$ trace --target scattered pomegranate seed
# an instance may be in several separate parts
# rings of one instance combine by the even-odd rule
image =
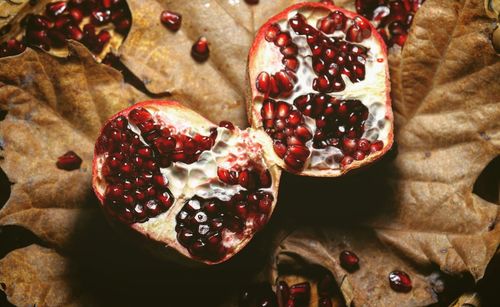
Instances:
[[[56,163],[56,166],[60,169],[71,171],[72,170],[79,169],[82,162],[82,160],[76,153],[72,151],[68,151],[63,155],[59,157]]]
[[[209,56],[209,52],[208,41],[205,37],[201,37],[193,44],[191,52],[192,57],[198,62],[203,62],[207,60]]]
[[[389,280],[391,288],[395,291],[400,292],[406,292],[404,293],[411,291],[412,287],[412,283],[410,278],[409,275],[402,271],[397,270],[392,272],[389,275]]]
[[[341,266],[346,270],[350,272],[352,272],[358,269],[359,269],[359,259],[355,253],[346,250],[341,252],[339,258]]]
[[[171,11],[165,10],[161,13],[160,18],[160,20],[164,26],[165,26],[172,31],[176,31],[180,28],[182,20],[182,16],[179,14]]]

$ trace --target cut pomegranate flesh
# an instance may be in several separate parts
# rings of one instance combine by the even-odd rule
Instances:
[[[415,14],[424,2],[426,0],[398,0],[394,1],[386,0],[356,0],[355,3],[356,11],[360,14],[371,20],[389,47],[396,45],[403,47],[405,42]]]
[[[369,163],[382,156],[392,146],[392,113],[389,94],[390,90],[385,44],[375,28],[363,17],[328,4],[316,3],[303,3],[292,6],[269,20],[259,31],[250,52],[248,71],[252,90],[251,115],[252,126],[263,129],[270,137],[278,165],[299,174],[317,176],[339,176],[347,171]]]
[[[6,35],[7,40],[0,44],[0,57],[16,55],[24,51],[26,46],[40,48],[47,51],[64,48],[67,40],[71,39],[82,42],[86,46],[95,54],[99,55],[106,47],[110,45],[112,36],[117,32],[126,37],[131,25],[131,14],[126,1],[108,1],[83,0],[81,1],[59,1],[48,3],[44,11],[40,14],[28,14],[21,20],[21,33],[14,33],[7,35],[13,27],[4,28],[8,30],[0,36]]]
[[[268,221],[275,205],[279,172],[278,167],[268,167],[264,158],[265,154],[259,140],[265,134],[249,129],[242,131],[229,122],[223,120],[218,127],[194,112],[174,102],[151,101],[138,104],[116,115],[104,126],[96,143],[93,170],[93,187],[107,215],[114,221],[121,222],[155,241],[163,242],[190,258],[210,264],[224,261],[242,248]]]

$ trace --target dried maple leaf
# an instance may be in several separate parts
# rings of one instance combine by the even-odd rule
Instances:
[[[329,191],[335,201],[332,206],[350,206],[348,216],[357,215],[371,206],[377,206],[367,218],[346,219],[344,209],[337,208],[331,214],[340,214],[340,219],[330,218],[330,228],[314,228],[295,232],[284,241],[277,253],[277,272],[299,261],[325,266],[333,273],[348,303],[353,302],[357,305],[371,304],[375,299],[380,306],[405,305],[424,305],[437,301],[429,279],[424,278],[434,266],[449,274],[469,274],[476,280],[481,279],[500,242],[499,207],[472,193],[474,182],[481,172],[500,152],[500,103],[498,95],[500,91],[500,62],[490,42],[491,20],[487,18],[481,0],[447,1],[428,0],[416,16],[410,36],[400,55],[392,55],[392,75],[396,126],[395,137],[399,144],[397,157],[391,164],[370,170],[355,179],[344,179]],[[397,294],[389,288],[388,273],[398,268],[409,273],[413,281],[413,291],[406,295]],[[344,249],[353,250],[360,258],[360,271],[350,275],[339,266],[338,254]],[[296,194],[286,197],[292,200],[316,201]],[[304,189],[311,195],[326,187],[326,183],[317,190],[308,186]],[[342,194],[361,190],[364,195],[350,194],[346,196]],[[389,175],[387,188],[383,183],[385,175]],[[337,222],[344,227],[331,226],[332,222]]]

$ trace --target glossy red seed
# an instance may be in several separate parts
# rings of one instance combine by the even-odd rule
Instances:
[[[396,270],[390,273],[388,278],[389,278],[390,285],[391,287],[394,291],[406,293],[411,291],[412,287],[412,282],[408,274],[404,273],[406,272]]]
[[[208,40],[204,37],[200,37],[193,45],[191,50],[191,54],[194,59],[198,62],[203,62],[207,60],[209,56],[209,51]]]
[[[93,10],[90,16],[92,24],[96,25],[98,26],[107,24],[111,19],[111,12],[108,10],[104,10]]]
[[[370,147],[370,152],[372,153],[382,150],[383,146],[383,142],[379,140],[376,140],[378,141],[373,142]]]
[[[276,293],[278,305],[280,307],[286,307],[289,300],[290,295],[290,291],[288,286],[286,282],[284,281],[279,281],[277,286],[276,289]]]
[[[288,32],[282,32],[277,35],[274,41],[275,45],[278,47],[282,47],[286,46],[291,43],[291,38]]]
[[[356,254],[350,251],[345,250],[341,252],[339,256],[340,264],[344,269],[350,272],[352,272],[358,269],[359,269],[359,259]]]
[[[55,1],[57,2],[53,2],[46,5],[46,14],[53,17],[56,17],[62,14],[66,11],[67,7],[67,3],[64,1]]]
[[[82,161],[82,159],[73,151],[68,151],[57,159],[56,166],[60,169],[71,171],[72,170],[79,169],[81,165]]]
[[[343,168],[344,168],[352,163],[355,160],[350,156],[344,156],[340,163]]]
[[[160,20],[165,27],[172,31],[178,31],[180,28],[182,21],[182,16],[179,14],[175,12],[167,10],[166,10],[162,12],[160,16]]]
[[[265,34],[265,40],[269,42],[273,42],[275,41],[277,36],[281,33],[280,28],[278,24],[273,24],[269,26]]]
[[[256,87],[259,92],[264,93],[268,93],[270,89],[270,75],[266,72],[262,72],[257,76],[256,83]]]

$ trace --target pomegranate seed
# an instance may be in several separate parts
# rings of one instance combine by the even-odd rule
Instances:
[[[286,282],[284,281],[279,281],[277,286],[276,289],[276,294],[277,298],[278,306],[287,306],[287,304],[289,300],[290,294],[290,290]]]
[[[179,14],[171,11],[165,10],[161,13],[160,18],[160,20],[165,27],[172,31],[176,31],[180,28],[182,20],[182,16]]]
[[[287,46],[281,48],[280,51],[281,52],[283,56],[288,57],[292,57],[296,56],[298,52],[298,48],[297,45],[293,44],[291,44]]]
[[[373,153],[379,151],[383,148],[383,142],[381,141],[376,141],[372,143],[370,147],[370,152]]]
[[[277,35],[274,41],[275,45],[278,47],[284,47],[291,43],[291,38],[288,32],[282,32]]]
[[[403,292],[405,293],[411,291],[412,287],[412,283],[410,278],[409,275],[402,271],[397,270],[392,272],[389,275],[389,279],[390,285],[393,290],[397,292]]]
[[[341,266],[346,270],[350,272],[352,272],[358,269],[359,269],[359,259],[356,254],[350,251],[345,250],[340,253],[340,254],[339,258]]]
[[[131,20],[128,18],[121,18],[123,19],[118,19],[118,20],[113,22],[115,26],[115,30],[120,33],[123,34],[124,34],[130,29],[131,25]]]
[[[293,86],[292,82],[289,77],[286,71],[283,70],[278,72],[274,75],[275,80],[277,81],[278,86],[282,92],[290,92],[293,90]]]
[[[68,151],[63,155],[59,157],[56,163],[56,166],[60,169],[67,170],[69,171],[74,170],[80,168],[81,162],[82,164],[82,159],[73,151]]]
[[[83,14],[81,10],[77,8],[72,8],[69,10],[69,14],[71,18],[74,22],[79,23],[81,22],[83,18]]]
[[[221,121],[219,124],[219,126],[225,128],[229,130],[234,131],[235,129],[234,125],[231,122],[227,121]]]
[[[145,109],[141,107],[138,107],[134,109],[128,114],[130,122],[136,125],[143,123],[147,121],[151,121],[152,119],[151,113]]]
[[[268,93],[270,89],[270,77],[268,73],[266,72],[262,72],[257,76],[256,83],[256,87],[259,92],[264,93]]]
[[[360,139],[358,143],[358,149],[366,154],[370,152],[370,148],[371,142],[366,139]]]
[[[111,37],[110,33],[109,32],[105,30],[101,30],[98,35],[97,38],[99,43],[103,45],[107,44],[110,41]]]
[[[354,160],[351,156],[344,156],[344,157],[341,161],[341,166],[345,168],[346,166],[351,164]]]
[[[274,42],[279,34],[281,33],[280,28],[281,27],[277,24],[271,24],[265,34],[265,40],[269,42]]]
[[[334,295],[336,283],[333,277],[330,273],[326,273],[319,281],[317,285],[317,291],[319,296],[326,297],[333,297]]]
[[[28,29],[33,30],[46,30],[51,28],[54,26],[54,22],[48,19],[47,17],[39,15],[29,15],[27,25],[28,23]]]
[[[56,1],[58,2],[53,2],[46,5],[46,14],[53,17],[56,17],[62,14],[66,11],[67,5],[68,4],[64,1]]]
[[[209,56],[209,52],[208,41],[205,37],[200,37],[193,45],[191,50],[191,54],[194,59],[198,62],[203,62],[207,60]]]
[[[290,299],[293,303],[292,302],[292,306],[309,306],[310,296],[310,286],[308,282],[305,282],[297,284],[291,286],[290,289]],[[290,302],[289,305],[290,307]]]
[[[66,29],[67,32],[70,38],[77,41],[81,41],[83,38],[83,33],[78,27],[71,25],[69,25]]]
[[[296,72],[299,65],[298,61],[296,58],[290,57],[286,57],[284,58],[283,58],[282,62],[286,68],[286,69],[291,71]]]
[[[329,16],[326,17],[318,20],[317,28],[324,33],[328,34],[332,34],[334,31],[336,26],[333,21]]]
[[[108,10],[93,10],[91,14],[91,23],[98,26],[106,24],[109,22],[110,22],[110,16],[111,12]]]

